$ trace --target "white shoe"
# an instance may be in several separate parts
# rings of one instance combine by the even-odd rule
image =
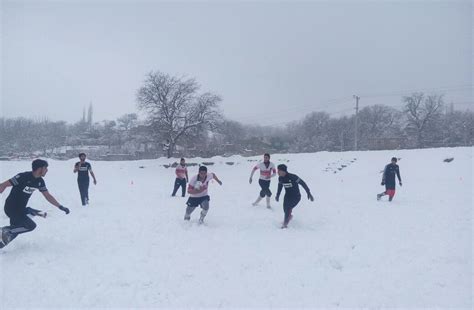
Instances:
[[[258,198],[253,204],[252,202],[252,206],[257,206],[258,204],[262,199],[262,197],[258,197]]]
[[[270,197],[267,196],[266,199],[266,204],[268,209],[271,209],[270,201]]]

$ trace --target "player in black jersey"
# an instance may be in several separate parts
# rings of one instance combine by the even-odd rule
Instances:
[[[384,169],[381,185],[387,189],[383,192],[377,195],[377,200],[380,200],[383,196],[388,195],[389,197],[389,201],[393,201],[392,200],[395,194],[396,185],[396,181],[395,177],[397,176],[400,187],[402,184],[399,167],[397,164],[397,158],[393,157],[390,164],[386,165]]]
[[[283,187],[285,187],[285,193],[283,205],[284,213],[285,213],[282,228],[287,228],[288,223],[292,218],[292,209],[297,206],[301,198],[299,187],[300,184],[305,190],[310,201],[315,201],[308,187],[305,182],[296,175],[287,172],[287,165],[281,164],[277,167],[279,178],[278,188],[276,196],[276,201],[279,201],[279,197],[281,193]]]
[[[46,174],[48,170],[48,164],[45,160],[37,159],[32,162],[32,171],[20,173],[8,180],[0,184],[0,194],[8,187],[12,187],[9,195],[6,200],[4,209],[6,214],[10,219],[10,226],[2,227],[0,243],[0,249],[5,246],[20,234],[34,230],[36,226],[35,222],[28,217],[28,215],[41,215],[40,211],[27,207],[28,201],[34,191],[38,190],[42,193],[46,200],[69,215],[69,209],[62,206],[48,191],[43,178]]]
[[[80,161],[75,164],[73,172],[78,174],[78,185],[80,193],[82,205],[84,206],[89,203],[89,197],[88,193],[89,185],[89,172],[93,178],[94,186],[97,182],[90,163],[85,161],[86,157],[86,153],[80,153],[79,156]]]

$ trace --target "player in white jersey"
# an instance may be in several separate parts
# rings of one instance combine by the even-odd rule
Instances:
[[[216,180],[220,186],[222,183],[217,177],[214,173],[207,173],[207,167],[203,166],[199,166],[199,174],[191,178],[188,185],[188,192],[190,195],[186,204],[187,204],[186,212],[183,220],[190,220],[191,214],[198,205],[202,208],[200,216],[199,223],[202,224],[205,217],[209,209],[209,205],[210,197],[208,194],[208,188],[210,180]]]
[[[270,202],[270,198],[272,194],[270,190],[270,179],[276,175],[276,169],[274,164],[270,160],[270,156],[267,152],[264,156],[264,161],[258,164],[253,168],[249,180],[249,182],[251,185],[253,176],[256,170],[260,170],[259,184],[261,189],[259,196],[255,202],[251,205],[255,206],[259,203],[261,199],[266,196],[266,200],[267,208],[271,209]]]
[[[182,188],[182,197],[185,197],[185,194],[186,184],[189,178],[188,177],[188,173],[186,165],[185,160],[184,158],[181,158],[180,163],[176,168],[175,172],[176,176],[174,187],[172,194],[173,198],[175,196],[177,192],[180,187]]]

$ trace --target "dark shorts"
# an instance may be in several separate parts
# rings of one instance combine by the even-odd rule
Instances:
[[[26,208],[27,207],[19,207],[13,203],[6,203],[4,207],[4,211],[6,215],[10,218],[22,218],[27,215]]]
[[[272,194],[269,188],[270,186],[270,180],[265,180],[259,179],[259,184],[261,188],[260,195],[261,198],[266,197],[264,196],[271,197]]]
[[[285,210],[286,209],[292,209],[297,206],[301,199],[301,197],[300,195],[294,196],[289,196],[285,195],[283,205]]]
[[[208,195],[201,197],[189,197],[187,201],[186,205],[190,207],[196,207],[200,205],[201,205],[202,202],[206,201],[210,201],[210,196]]]
[[[28,232],[34,230],[36,227],[36,223],[32,219],[28,217],[27,213],[28,213],[26,208],[20,208],[10,203],[6,203],[4,209],[6,214],[10,220],[10,227],[8,228],[15,230],[19,230],[18,232],[14,232],[14,239],[17,234]]]

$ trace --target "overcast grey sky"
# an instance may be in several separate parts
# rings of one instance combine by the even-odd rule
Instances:
[[[377,103],[401,107],[400,95],[414,91],[445,93],[447,102],[454,102],[457,108],[464,109],[472,106],[472,7],[470,1],[304,1],[227,1],[223,3],[207,1],[198,2],[126,1],[1,1],[1,116],[47,117],[52,120],[78,121],[82,116],[83,107],[93,103],[95,120],[114,119],[126,113],[137,112],[135,95],[148,71],[157,70],[172,74],[195,77],[205,90],[220,94],[223,98],[221,109],[227,117],[247,123],[275,124],[300,118],[310,111],[324,110],[335,116],[352,113],[354,106],[353,94],[359,94],[361,107]]]

